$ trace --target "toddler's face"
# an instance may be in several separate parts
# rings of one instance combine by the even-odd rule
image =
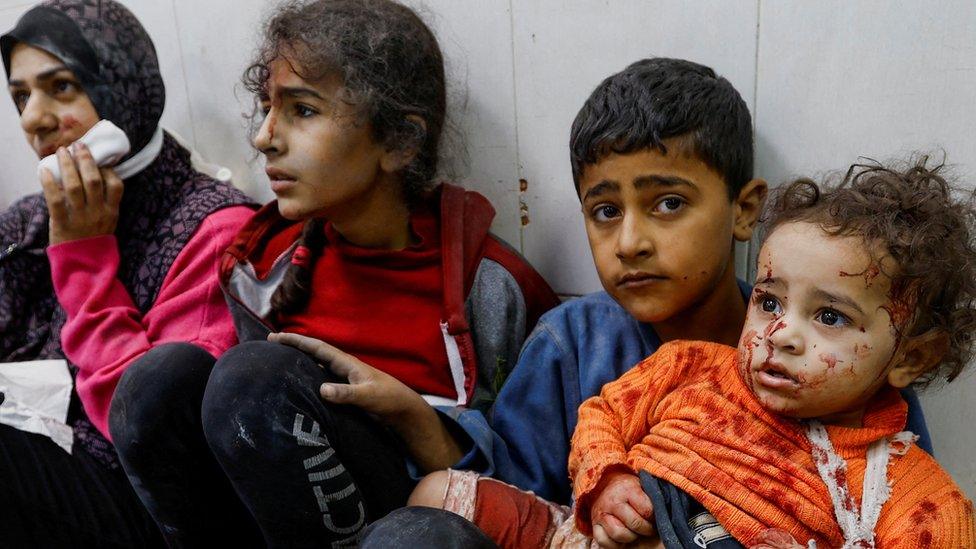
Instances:
[[[772,233],[760,251],[758,277],[739,346],[741,371],[745,381],[763,405],[772,412],[798,418],[818,418],[826,423],[859,426],[866,403],[886,383],[895,364],[900,332],[911,310],[891,294],[890,280],[883,272],[891,272],[890,256],[876,260],[859,237],[851,236],[829,236],[817,225],[802,221],[783,224]]]

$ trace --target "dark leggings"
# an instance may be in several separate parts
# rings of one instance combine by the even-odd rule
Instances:
[[[237,345],[217,360],[189,344],[173,344],[159,347],[129,368],[115,394],[110,421],[113,437],[129,479],[172,545],[194,547],[214,544],[253,546],[263,540],[270,547],[313,547],[355,545],[365,525],[404,504],[414,484],[407,473],[403,451],[396,438],[360,410],[324,403],[317,392],[322,382],[335,380],[304,353],[283,345],[259,341]]]
[[[71,455],[46,437],[0,425],[0,484],[3,494],[0,510],[0,548],[140,548],[163,547],[163,540],[151,518],[140,505],[122,470],[108,468],[76,444]]]

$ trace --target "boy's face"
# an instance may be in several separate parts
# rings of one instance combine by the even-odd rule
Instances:
[[[829,236],[817,224],[791,221],[777,228],[762,247],[759,258],[758,280],[750,304],[739,348],[742,377],[765,408],[775,413],[798,418],[818,418],[827,423],[859,426],[866,403],[889,381],[889,376],[901,358],[897,354],[900,332],[910,320],[905,312],[912,310],[890,296],[890,279],[882,272],[891,270],[890,257],[877,261],[858,236]]]
[[[630,315],[643,322],[665,321],[705,300],[732,269],[732,245],[738,209],[730,199],[724,179],[695,155],[686,153],[681,141],[664,140],[668,155],[652,148],[625,154],[612,153],[583,169],[579,189],[586,229],[596,268],[603,287]]]

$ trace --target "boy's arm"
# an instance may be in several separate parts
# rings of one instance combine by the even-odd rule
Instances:
[[[489,455],[492,475],[499,479],[535,493],[542,498],[562,504],[568,504],[571,496],[567,466],[572,428],[575,424],[575,412],[581,401],[580,394],[579,367],[574,348],[557,333],[543,317],[525,343],[516,366],[500,391],[490,415],[491,433]]]
[[[534,492],[545,499],[567,505],[571,496],[566,465],[569,451],[568,409],[576,410],[579,399],[577,382],[568,383],[564,378],[565,372],[576,372],[577,365],[572,354],[566,351],[542,320],[526,341],[517,365],[504,384],[493,407],[491,426],[481,411],[460,407],[434,406],[464,456],[450,468],[462,470],[472,470]],[[565,394],[567,384],[578,391],[573,395]]]

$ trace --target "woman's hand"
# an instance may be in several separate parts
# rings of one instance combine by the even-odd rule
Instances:
[[[457,462],[463,455],[459,446],[431,406],[416,392],[395,378],[320,340],[292,333],[271,333],[267,340],[295,347],[311,356],[338,376],[348,379],[348,383],[323,383],[319,389],[321,397],[328,402],[355,406],[374,416],[382,423],[394,430],[404,441],[417,464],[427,472],[446,468]]]
[[[631,473],[612,472],[601,482],[603,486],[591,507],[591,516],[594,539],[603,548],[620,548],[654,535],[655,531],[650,521],[653,515],[653,507],[650,499],[643,490],[637,476]]]
[[[100,169],[96,164],[88,148],[79,143],[74,145],[74,159],[63,146],[57,150],[57,156],[63,182],[59,185],[47,169],[41,171],[40,181],[50,214],[49,241],[51,245],[74,240],[114,233],[119,215],[119,206],[123,192],[123,182],[111,168]]]

